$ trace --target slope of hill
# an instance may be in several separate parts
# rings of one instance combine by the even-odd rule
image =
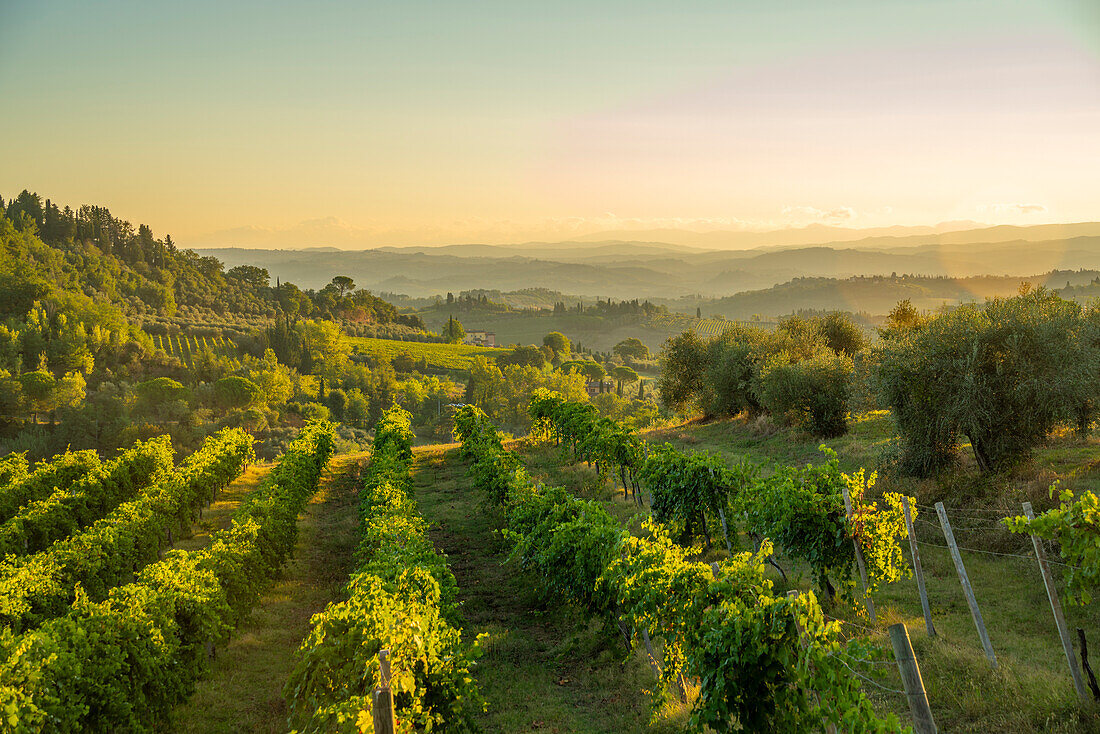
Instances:
[[[1004,297],[1014,295],[1022,282],[1054,289],[1065,298],[1085,302],[1100,295],[1100,270],[1081,270],[1077,271],[1056,271],[1027,277],[1007,276],[981,276],[966,278],[911,276],[858,276],[844,279],[828,278],[800,278],[766,289],[742,292],[720,299],[683,302],[669,307],[683,311],[693,311],[697,306],[707,315],[716,314],[731,319],[750,319],[755,315],[770,318],[804,310],[832,311],[839,310],[878,316],[886,315],[900,300],[908,299],[920,310],[933,311],[947,305],[981,301],[996,296]]]
[[[364,287],[418,297],[477,289],[511,291],[529,288],[543,288],[590,297],[637,298],[675,298],[695,294],[715,298],[746,290],[767,288],[803,276],[843,278],[859,275],[910,274],[928,276],[968,277],[988,274],[1022,276],[1058,269],[1100,268],[1100,225],[1052,225],[1039,228],[998,228],[986,237],[1012,236],[1012,241],[967,240],[964,232],[938,236],[944,241],[929,242],[927,237],[876,239],[858,246],[840,245],[734,251],[685,251],[652,243],[616,243],[587,250],[549,245],[509,247],[471,246],[478,255],[462,255],[464,248],[425,248],[352,251],[303,251],[226,248],[202,251],[232,266],[250,264],[265,268],[273,275],[311,287],[320,287],[337,274],[348,274]],[[1060,231],[1097,233],[1056,239],[1032,240]]]

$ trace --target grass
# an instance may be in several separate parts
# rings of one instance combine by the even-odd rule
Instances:
[[[209,544],[212,534],[229,526],[233,513],[244,498],[258,487],[259,483],[271,470],[273,463],[263,463],[250,466],[233,482],[225,489],[219,492],[217,499],[211,505],[201,512],[200,518],[192,524],[190,536],[175,540],[173,548],[191,551],[202,549]]]
[[[840,605],[825,612],[851,622],[846,633],[862,636],[891,651],[887,626],[904,621],[910,633],[937,723],[943,732],[1100,732],[1100,707],[1078,704],[1039,571],[1026,537],[1010,535],[996,526],[995,518],[1006,511],[1018,512],[1020,497],[1046,496],[1046,486],[1055,479],[1074,487],[1096,486],[1100,441],[1060,435],[1036,452],[1032,461],[1003,477],[979,478],[972,466],[964,463],[957,475],[940,482],[883,481],[888,488],[924,497],[958,492],[952,523],[960,546],[1021,554],[1024,559],[963,550],[962,555],[999,662],[999,670],[993,671],[986,659],[948,550],[926,544],[945,544],[933,511],[922,510],[916,521],[918,538],[937,638],[928,637],[914,579],[885,586],[876,596],[878,623],[873,630],[855,609]],[[732,462],[743,456],[759,461],[801,464],[822,461],[817,439],[767,424],[735,420],[703,424],[693,423],[651,431],[646,437],[652,441],[669,441],[682,449],[717,451]],[[587,497],[601,500],[618,519],[627,521],[640,510],[602,484],[594,471],[582,466],[563,466],[558,449],[538,445],[523,452],[532,475]],[[893,435],[892,419],[885,412],[856,417],[849,435],[823,443],[836,450],[845,471],[875,465],[884,445]],[[874,681],[863,686],[879,711],[896,713],[903,722],[910,720],[907,707],[895,665],[873,665]],[[1100,604],[1086,608],[1065,608],[1069,626],[1084,628],[1100,649]],[[789,588],[770,567],[777,591],[811,588],[809,571],[779,554],[778,559],[791,576]]]
[[[462,344],[429,343],[382,339],[366,337],[348,337],[355,351],[383,361],[390,361],[399,354],[408,353],[415,361],[426,360],[429,368],[453,371],[469,371],[475,357],[480,356],[493,359],[509,351],[504,349]]]
[[[309,619],[330,602],[341,598],[353,561],[353,552],[357,539],[357,465],[365,454],[350,454],[334,458],[321,482],[318,494],[312,499],[299,522],[300,533],[296,551],[280,579],[262,597],[251,614],[234,632],[229,646],[218,651],[210,672],[199,684],[192,698],[175,712],[174,732],[285,732],[287,711],[281,690],[292,669],[297,648],[310,629]],[[223,495],[226,506],[239,501],[248,485],[254,486],[258,477],[246,475],[239,492],[234,492],[235,485]],[[208,512],[207,521],[216,523]],[[203,537],[204,528],[195,538]]]
[[[473,672],[489,707],[479,723],[486,732],[671,732],[683,729],[686,713],[683,707],[672,702],[655,708],[648,694],[656,680],[639,654],[626,652],[616,631],[603,630],[583,614],[538,593],[538,583],[506,560],[507,548],[497,531],[502,522],[495,512],[483,505],[465,478],[465,469],[450,446],[418,447],[413,492],[423,515],[433,524],[431,535],[438,549],[446,553],[458,583],[464,619],[463,639],[473,640],[479,633],[489,633],[484,655]]]

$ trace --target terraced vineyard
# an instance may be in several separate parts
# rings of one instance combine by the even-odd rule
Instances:
[[[229,358],[235,358],[237,354],[236,344],[222,336],[199,336],[175,333],[164,335],[157,334],[151,335],[155,347],[164,351],[168,354],[178,358],[190,367],[193,366],[194,357],[205,350],[209,350],[216,355]]]

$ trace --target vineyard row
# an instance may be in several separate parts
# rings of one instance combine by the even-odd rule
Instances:
[[[297,517],[313,493],[334,446],[334,427],[325,421],[308,424],[257,489],[240,504],[229,527],[214,534],[209,547],[194,552],[172,551],[142,570],[135,582],[111,589],[104,601],[94,602],[81,592],[67,612],[24,634],[0,636],[0,702],[6,715],[0,719],[0,732],[59,731],[163,731],[173,707],[190,696],[196,680],[204,673],[215,645],[227,642],[230,632],[257,601],[261,590],[279,570],[297,541]]]
[[[149,486],[134,500],[124,503],[86,529],[51,545],[47,550],[24,557],[10,556],[0,563],[0,621],[17,633],[63,613],[75,599],[77,584],[94,601],[104,600],[111,588],[132,581],[138,571],[157,560],[173,530],[190,524],[201,507],[210,502],[218,491],[234,480],[254,458],[251,436],[239,429],[226,429],[211,437],[177,469]]]
[[[356,556],[360,563],[347,588],[347,600],[331,604],[313,619],[313,627],[298,652],[297,664],[285,689],[293,729],[301,734],[369,731],[375,710],[371,694],[381,685],[389,689],[400,731],[476,731],[472,715],[484,706],[470,672],[474,650],[462,644],[457,627],[457,585],[444,557],[437,553],[427,535],[427,524],[408,495],[412,460],[410,414],[395,405],[377,423],[371,460],[360,491],[361,538]],[[383,671],[378,655],[386,649],[392,673]]]
[[[872,651],[860,641],[842,643],[838,623],[826,621],[812,592],[791,598],[775,596],[763,569],[771,544],[765,541],[758,553],[738,553],[714,567],[689,559],[687,551],[675,545],[662,526],[650,521],[645,528],[650,537],[632,537],[598,502],[581,500],[560,489],[531,482],[514,453],[504,450],[499,433],[480,409],[467,405],[456,415],[455,428],[475,486],[502,508],[513,545],[512,557],[541,580],[546,593],[562,596],[606,622],[617,623],[630,643],[650,645],[650,636],[663,640],[662,682],[666,687],[682,674],[700,681],[689,726],[695,731],[810,731],[831,723],[849,731],[900,731],[896,717],[878,718],[844,660],[866,660]]]

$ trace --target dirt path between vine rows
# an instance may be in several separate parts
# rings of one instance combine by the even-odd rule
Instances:
[[[636,656],[624,661],[621,646],[610,644],[597,625],[562,603],[540,597],[535,582],[513,563],[506,562],[507,548],[497,531],[497,514],[483,506],[478,492],[472,489],[455,451],[442,446],[417,449],[413,493],[423,516],[432,524],[431,537],[437,548],[446,554],[457,581],[464,620],[463,639],[472,640],[480,633],[489,633],[484,654],[473,673],[489,706],[480,723],[486,732],[661,732],[678,730],[661,712],[651,724],[651,699],[646,689],[655,683],[652,675]]]
[[[282,577],[262,596],[251,614],[233,633],[229,647],[219,650],[208,675],[198,683],[197,690],[186,704],[177,708],[172,731],[204,733],[259,732],[286,732],[287,709],[281,692],[294,664],[294,653],[309,630],[309,619],[332,601],[343,598],[343,590],[351,570],[357,535],[356,484],[350,471],[367,454],[351,454],[334,457],[321,480],[319,490],[299,520],[298,546]],[[247,492],[254,488],[265,472],[251,470],[219,497],[220,504],[212,505],[196,525],[194,538],[180,542],[176,547],[200,547],[205,544],[211,531],[226,525],[232,511]]]

